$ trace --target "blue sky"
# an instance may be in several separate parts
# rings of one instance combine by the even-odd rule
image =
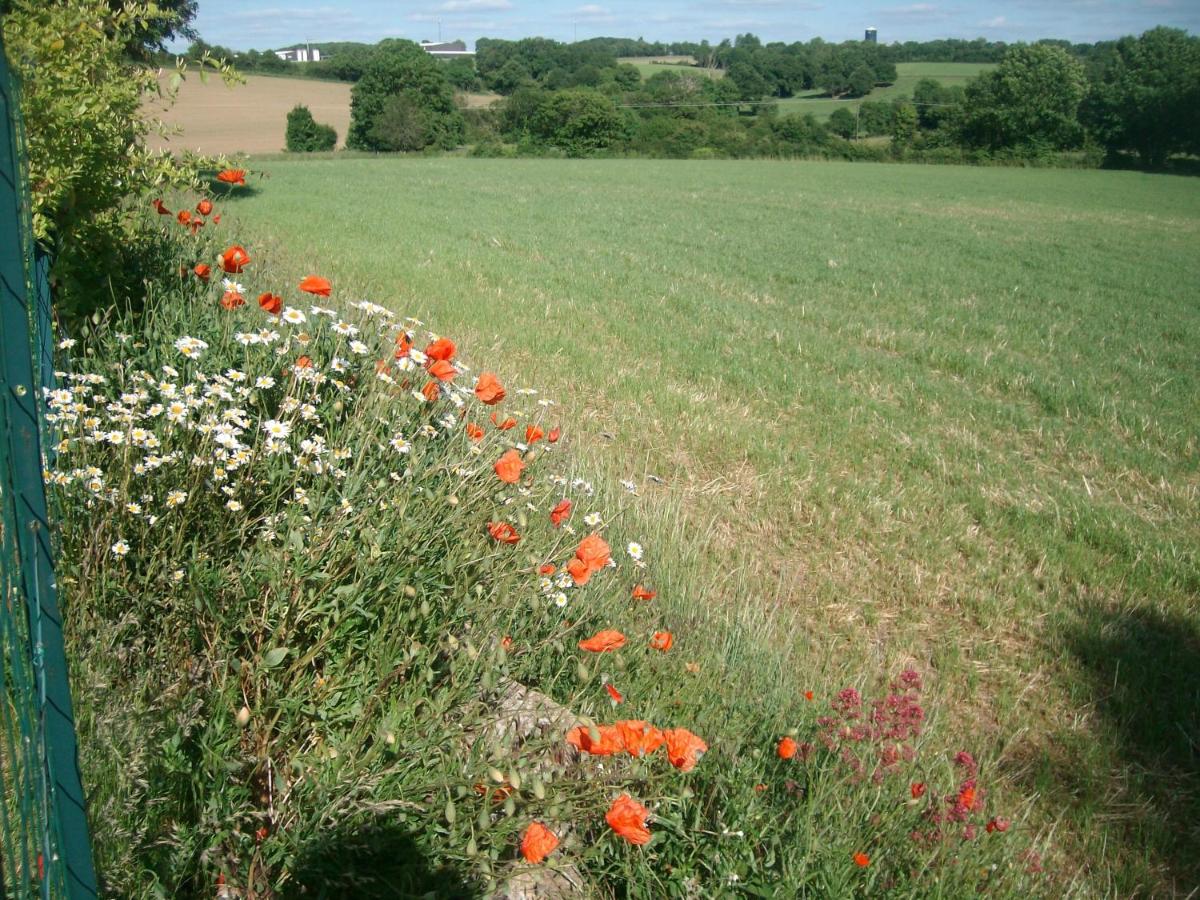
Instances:
[[[390,0],[313,0],[288,3],[273,0],[200,0],[195,26],[206,41],[241,50],[273,48],[301,41],[355,40],[373,43],[385,37],[437,40],[449,40],[461,38],[471,44],[479,37],[516,38],[539,35],[565,41],[597,36],[643,37],[649,40],[717,40],[750,31],[767,40],[807,40],[816,36],[832,41],[861,38],[865,26],[877,27],[881,42],[954,37],[1014,41],[1051,37],[1087,42],[1141,32],[1160,23],[1200,33],[1200,0],[945,0],[857,2],[786,0],[580,0],[433,0],[409,2]]]

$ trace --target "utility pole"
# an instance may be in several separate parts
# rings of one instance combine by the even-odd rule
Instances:
[[[573,43],[577,42],[577,20],[573,20]]]
[[[441,44],[442,40],[441,19],[439,17],[437,21],[438,37],[438,43]]]

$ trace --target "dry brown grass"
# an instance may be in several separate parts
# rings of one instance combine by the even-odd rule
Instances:
[[[317,122],[330,125],[337,131],[339,148],[343,147],[350,122],[350,84],[294,78],[247,76],[245,84],[227,86],[219,78],[211,77],[205,83],[193,74],[180,87],[176,104],[164,110],[164,102],[156,101],[146,104],[147,113],[183,130],[167,140],[156,138],[150,142],[155,148],[188,149],[207,154],[223,154],[277,152],[284,149],[287,113],[297,104],[307,105]]]

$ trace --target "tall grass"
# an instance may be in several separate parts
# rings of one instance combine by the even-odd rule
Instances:
[[[977,762],[926,720],[919,675],[862,665],[825,647],[823,634],[781,645],[778,632],[795,621],[756,602],[722,603],[719,592],[743,586],[738,577],[701,583],[706,545],[685,532],[699,521],[649,477],[603,478],[576,410],[535,391],[506,355],[495,358],[509,397],[488,407],[473,393],[475,353],[463,351],[437,379],[419,349],[436,338],[382,294],[367,302],[334,281],[329,300],[293,288],[323,260],[296,267],[227,223],[206,226],[176,280],[151,286],[141,315],[101,323],[71,347],[68,381],[48,402],[60,443],[50,480],[62,511],[62,568],[85,772],[104,888],[111,895],[326,895],[483,894],[533,867],[518,860],[519,837],[532,821],[546,822],[563,842],[543,867],[572,874],[596,892],[648,897],[722,894],[957,896],[976,891],[1023,896],[1040,883],[1037,836],[1021,826],[1027,810],[993,782],[994,757],[985,749]],[[659,750],[644,756],[575,754],[564,740],[566,723],[594,736],[618,718],[693,731],[709,747],[693,768]],[[605,808],[625,791],[651,810],[649,844],[632,847],[605,824]],[[614,560],[585,580],[561,573],[588,532],[606,537]],[[519,729],[504,724],[514,684],[564,706]],[[189,271],[237,239],[251,260],[223,286]],[[578,642],[599,630],[616,628],[628,637],[620,650],[590,654]],[[514,450],[527,469],[510,484],[493,463]],[[487,525],[504,522],[521,533],[518,544],[498,542]],[[557,528],[548,513],[565,496],[575,506]],[[794,734],[800,752],[784,760],[776,744]],[[666,653],[648,645],[658,631],[674,635]],[[647,601],[630,596],[637,585],[658,593]]]
[[[268,164],[260,192],[236,203],[237,217],[295,263],[319,255],[349,289],[392,298],[562,398],[589,467],[640,483],[650,520],[671,521],[666,556],[689,560],[660,575],[664,598],[682,597],[719,617],[762,616],[759,643],[783,649],[790,686],[837,686],[914,665],[927,675],[945,745],[985,746],[1011,796],[1032,800],[1034,830],[1052,834],[1050,876],[1087,895],[1187,894],[1200,859],[1188,811],[1195,801],[1197,621],[1195,344],[1200,325],[1189,288],[1199,282],[1200,184],[1192,180],[1121,173],[776,163],[586,162],[380,159]]]

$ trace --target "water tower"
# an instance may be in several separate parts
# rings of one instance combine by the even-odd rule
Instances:
[[[877,43],[877,29],[873,27],[868,27],[865,31],[864,41],[872,44]]]

